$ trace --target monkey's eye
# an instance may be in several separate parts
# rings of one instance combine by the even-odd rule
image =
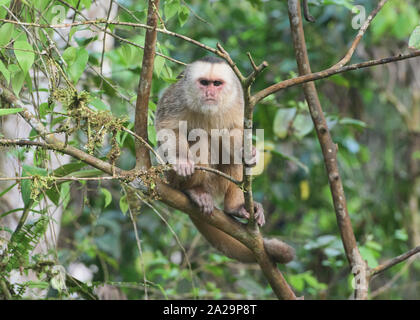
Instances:
[[[207,80],[202,79],[201,81],[200,79],[200,84],[204,86],[208,86],[209,85],[209,81]]]
[[[213,84],[214,82],[214,86],[220,86],[224,83],[221,81],[214,81]]]

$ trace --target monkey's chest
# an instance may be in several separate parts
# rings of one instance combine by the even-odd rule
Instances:
[[[242,131],[239,129],[213,129],[209,131],[198,129],[193,129],[188,132],[189,155],[196,164],[216,165],[235,164],[241,164],[242,162],[240,154],[242,150]]]

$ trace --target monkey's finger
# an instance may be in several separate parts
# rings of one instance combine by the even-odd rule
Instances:
[[[260,154],[257,148],[253,146],[252,148],[250,157],[245,157],[245,154],[244,157],[244,162],[246,167],[255,167],[257,164],[259,157]]]
[[[214,204],[210,194],[209,194],[206,193],[201,195],[199,201],[201,210],[206,214],[210,214],[213,212],[214,208]]]
[[[188,175],[192,175],[193,174],[195,170],[195,166],[193,162],[192,164],[191,161],[188,165]]]
[[[190,161],[188,161],[188,171],[191,176],[193,174],[195,170],[195,166],[194,162]]]
[[[264,225],[265,223],[265,219],[263,206],[259,203],[258,202],[254,202],[254,208],[255,218],[257,222],[260,227]]]
[[[174,170],[177,174],[178,175],[182,176],[182,171],[181,164],[175,164],[173,167]]]
[[[250,216],[248,212],[244,207],[243,204],[239,209],[230,213],[230,214],[239,218],[242,218],[249,219]]]
[[[182,163],[181,168],[182,166],[182,173],[184,177],[188,175],[188,171],[187,173],[188,167],[186,163]]]

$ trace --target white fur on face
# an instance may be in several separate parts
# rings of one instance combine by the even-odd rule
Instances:
[[[197,111],[207,114],[212,114],[219,113],[222,111],[227,111],[233,104],[233,103],[237,98],[237,89],[234,83],[236,77],[230,67],[224,63],[213,63],[198,61],[189,66],[189,70],[188,74],[190,82],[187,91],[187,99],[189,102],[189,106]],[[219,94],[218,101],[219,102],[213,103],[205,101],[201,91],[198,85],[198,80],[202,78],[212,80],[221,80],[225,83]]]
[[[196,81],[200,78],[212,79],[214,80],[219,79],[223,79],[227,84],[231,84],[233,75],[231,68],[227,64],[223,63],[212,63],[199,61],[191,64],[191,69],[192,81]]]

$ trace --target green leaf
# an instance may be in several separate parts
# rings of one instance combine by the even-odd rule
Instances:
[[[0,46],[4,46],[8,44],[9,43],[11,38],[12,38],[14,25],[10,23],[4,23],[0,28]]]
[[[89,57],[88,51],[86,49],[82,48],[78,50],[76,59],[74,63],[70,69],[70,76],[74,83],[77,83],[79,79],[83,73],[86,67]]]
[[[119,205],[121,210],[124,215],[127,213],[128,209],[129,208],[127,199],[126,195],[124,195],[120,198]]]
[[[0,71],[3,75],[6,80],[6,81],[9,86],[10,82],[10,72],[6,67],[0,59]]]
[[[344,76],[340,75],[335,75],[331,77],[328,79],[338,85],[348,88],[350,87],[350,81],[345,78]]]
[[[69,40],[71,40],[73,36],[78,30],[78,28],[76,27],[72,27],[69,33]]]
[[[280,138],[284,139],[287,135],[291,120],[292,122],[297,112],[296,108],[288,108],[286,109],[280,109],[278,110],[274,119],[273,126],[274,133]]]
[[[297,274],[298,275],[292,275],[288,276],[288,281],[292,287],[298,291],[302,291],[304,289],[304,285],[305,283],[303,278],[301,275]]]
[[[95,98],[91,100],[88,102],[98,110],[103,111],[110,111],[110,107],[104,103],[104,102],[97,98]]]
[[[416,26],[419,22],[420,18],[416,10],[412,10],[409,6],[403,6],[404,8],[401,7],[398,16],[396,23],[392,28],[392,32],[391,33],[395,35],[398,39],[405,39]]]
[[[16,183],[14,183],[14,184],[5,189],[4,191],[0,192],[0,198],[12,189],[18,184]]]
[[[67,164],[61,166],[53,171],[53,176],[59,177],[63,177],[64,176],[69,175],[74,172],[78,171],[82,168],[86,166],[86,164],[82,162],[76,162]]]
[[[165,1],[164,8],[164,12],[166,20],[168,20],[176,14],[180,8],[180,1],[178,0],[168,0],[170,1]]]
[[[9,5],[11,0],[0,0],[0,6],[5,5],[3,6],[8,6]]]
[[[419,49],[420,49],[420,26],[417,26],[412,33],[409,39],[409,44],[408,44],[410,48]]]
[[[350,125],[362,128],[366,128],[367,126],[368,125],[364,122],[360,120],[349,118],[343,118],[339,120],[339,124]]]
[[[295,119],[293,123],[294,135],[298,137],[300,139],[311,132],[314,128],[312,120],[309,114],[298,114]]]
[[[30,198],[32,186],[32,181],[30,180],[23,180],[21,184],[21,188],[22,198],[24,204],[26,208],[32,201],[32,199]],[[23,177],[34,176],[32,175],[46,176],[48,171],[42,168],[33,167],[28,165],[23,165],[22,176]]]
[[[20,71],[16,73],[15,73],[12,78],[12,89],[16,96],[19,96],[21,90],[23,86],[25,78],[25,76],[24,72]]]
[[[164,58],[160,56],[156,56],[154,62],[154,70],[157,77],[161,74],[162,70],[163,69],[165,64],[165,60]]]
[[[66,63],[69,65],[73,64],[76,58],[77,52],[77,51],[75,47],[69,47],[63,52],[62,56]]]
[[[9,109],[0,109],[0,116],[8,115],[13,114],[19,113],[20,112],[24,110],[23,108],[11,108]]]
[[[181,7],[178,13],[178,20],[181,26],[181,27],[187,22],[189,15],[189,9],[185,6],[181,6]]]
[[[53,187],[47,190],[45,190],[45,192],[48,198],[57,206],[59,205],[60,201],[60,190],[58,186],[59,185],[54,185]]]
[[[374,250],[378,252],[381,252],[382,250],[382,246],[378,243],[371,240],[369,241],[367,241],[365,245],[368,248]]]
[[[104,194],[105,198],[105,203],[104,208],[106,208],[110,203],[111,205],[112,200],[112,196],[110,192],[106,189],[104,188],[102,188],[100,189],[103,194]]]
[[[25,286],[29,287],[30,288],[47,289],[49,288],[49,283],[44,281],[27,281],[26,283],[25,281]]]
[[[403,241],[407,241],[408,239],[408,235],[406,231],[407,230],[401,229],[397,229],[396,231],[395,229],[394,235],[395,239]]]
[[[71,182],[65,182],[61,184],[60,198],[62,199],[62,209],[64,210],[67,208],[68,204],[70,201],[70,188]]]
[[[25,75],[29,70],[34,62],[35,56],[32,45],[30,44],[26,41],[16,41],[14,44],[14,52],[18,62],[22,69]]]
[[[372,268],[378,266],[378,262],[375,256],[376,251],[363,246],[359,248],[360,250],[361,256],[362,254],[363,259],[367,261],[369,267]]]
[[[82,5],[87,9],[89,9],[92,3],[92,0],[81,0]]]
[[[157,144],[157,140],[156,129],[154,125],[148,125],[148,138],[152,146],[156,146]]]
[[[84,48],[78,48],[71,47],[66,49],[63,53],[63,58],[68,65],[67,71],[70,78],[74,83],[77,83],[84,71],[86,67],[89,57],[88,51]]]

